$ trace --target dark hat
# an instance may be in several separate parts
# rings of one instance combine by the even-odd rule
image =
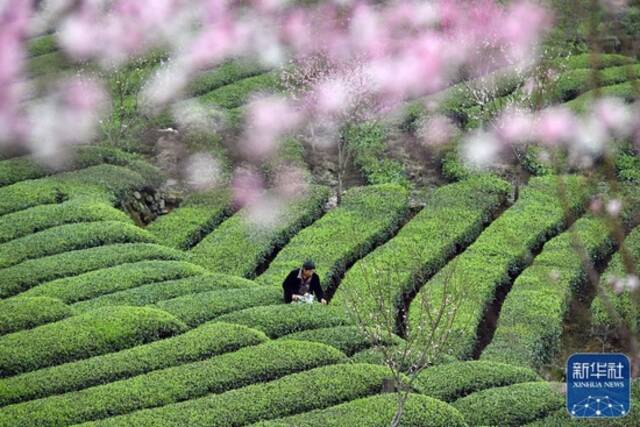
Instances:
[[[305,260],[303,264],[303,269],[308,270],[315,269],[315,263],[311,260]]]

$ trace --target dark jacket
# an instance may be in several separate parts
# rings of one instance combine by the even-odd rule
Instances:
[[[300,294],[299,290],[301,285],[301,280],[297,277],[301,269],[297,268],[289,273],[282,284],[284,292],[284,300],[286,304],[292,302],[292,294]],[[320,284],[319,276],[314,272],[312,275],[310,283],[310,290],[315,296],[318,301],[324,298],[324,293]]]

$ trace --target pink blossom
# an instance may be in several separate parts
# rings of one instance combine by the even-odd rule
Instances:
[[[231,186],[235,204],[241,207],[254,204],[263,196],[264,190],[264,182],[261,176],[256,172],[250,169],[244,168],[237,168],[232,179]]]
[[[640,286],[640,280],[637,275],[632,274],[624,277],[610,277],[608,281],[612,286],[615,293],[620,294],[626,291],[633,292],[637,290]]]
[[[448,117],[441,115],[429,116],[419,131],[423,145],[435,145],[435,146],[444,144],[448,142],[453,138],[457,131],[456,127]]]
[[[296,167],[289,167],[278,172],[275,179],[275,187],[277,194],[285,200],[290,200],[300,198],[308,188],[308,184],[306,180],[306,175],[304,171]]]
[[[622,209],[622,202],[618,199],[611,199],[606,205],[606,210],[609,215],[614,216],[618,216],[620,213]]]
[[[533,135],[534,127],[534,118],[530,113],[519,110],[507,110],[500,117],[496,125],[497,134],[505,141],[512,144],[523,143],[531,140]]]
[[[623,137],[629,134],[633,121],[632,113],[629,107],[621,99],[609,97],[597,100],[593,107],[594,118],[607,128],[607,130],[616,136]]]
[[[577,125],[575,117],[568,108],[560,106],[561,107],[552,107],[544,110],[539,115],[537,126],[535,128],[539,139],[544,143],[550,145],[554,145],[568,141],[573,138]]]
[[[280,222],[285,211],[285,206],[281,199],[268,193],[263,193],[252,203],[247,205],[243,213],[248,226],[258,229],[258,231],[275,227]]]
[[[339,78],[332,78],[320,83],[316,88],[317,94],[317,103],[316,107],[318,112],[325,115],[331,115],[342,110],[348,98],[348,89],[343,79]]]
[[[200,191],[212,188],[219,184],[222,176],[222,171],[218,161],[211,155],[211,154],[204,152],[206,153],[197,153],[193,154],[187,159],[185,167],[186,176],[186,180],[189,186],[196,190]]]
[[[465,138],[462,148],[462,157],[466,163],[473,167],[480,168],[487,168],[496,162],[503,146],[495,136],[488,132],[481,131],[477,131]]]
[[[597,198],[592,199],[589,206],[589,209],[592,213],[597,214],[601,212],[603,208],[603,202],[601,198],[599,197],[595,197]]]
[[[279,139],[287,132],[291,131],[298,123],[300,119],[300,115],[290,103],[285,98],[278,96],[271,96],[255,99],[247,105],[249,127],[246,130],[246,137],[243,142],[242,149],[245,155],[254,159],[261,159],[272,154],[277,145]]]
[[[69,145],[88,143],[95,138],[99,121],[108,108],[108,97],[103,87],[98,82],[82,77],[75,77],[59,82],[56,91],[43,98],[33,101],[27,105],[27,118],[29,125],[28,145],[32,152],[53,165],[60,162],[60,157],[65,157]]]

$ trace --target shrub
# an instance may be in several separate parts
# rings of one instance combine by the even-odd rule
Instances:
[[[547,103],[561,102],[565,102],[575,98],[579,95],[592,89],[592,78],[595,71],[587,69],[571,69],[561,74],[554,83],[545,100]],[[598,82],[600,86],[609,86],[640,78],[640,64],[606,68],[597,72]]]
[[[84,273],[76,276],[63,278],[41,284],[24,292],[23,296],[46,296],[59,299],[67,303],[72,303],[93,298],[118,291],[133,288],[150,283],[185,278],[191,276],[201,275],[207,273],[204,269],[188,262],[177,261],[149,260],[132,263],[128,263]]]
[[[338,326],[336,327],[322,328],[309,330],[298,332],[283,336],[280,340],[289,339],[318,342],[332,346],[340,350],[348,356],[368,348],[375,344],[378,345],[397,345],[402,343],[402,339],[394,335],[391,337],[383,335],[378,343],[372,343],[370,337],[365,334],[356,326]]]
[[[47,204],[60,203],[68,198],[60,186],[49,180],[38,181],[27,181],[0,188],[0,215],[4,215],[39,205]]]
[[[123,223],[132,223],[131,219],[123,212],[107,204],[82,198],[78,198],[64,203],[37,206],[0,217],[0,243],[6,242],[57,226],[82,222],[105,221],[119,221]]]
[[[481,232],[484,226],[506,201],[510,186],[507,182],[492,176],[479,176],[461,182],[441,187],[432,194],[425,207],[399,231],[395,237],[354,264],[346,274],[332,300],[336,304],[346,303],[353,304],[362,316],[368,317],[369,313],[376,310],[379,298],[384,297],[386,301],[385,306],[398,309],[402,306],[404,294],[415,291],[431,276],[437,272],[458,250],[470,244]]]
[[[617,175],[620,180],[632,183],[640,183],[640,157],[632,153],[624,152],[616,155],[616,167]]]
[[[266,272],[255,279],[260,283],[279,286],[288,273],[309,258],[315,261],[321,284],[325,289],[330,289],[344,273],[349,265],[369,252],[377,245],[385,241],[398,229],[408,210],[408,195],[406,189],[397,185],[385,184],[383,185],[350,188],[344,195],[341,205],[329,212],[313,224],[300,232],[284,247],[270,264]]]
[[[155,240],[150,233],[133,225],[116,221],[100,221],[96,222],[68,224],[55,227],[5,243],[0,246],[0,268],[5,268],[17,264],[28,259],[38,258],[53,255],[64,252],[89,248],[107,244],[122,243],[150,243]]]
[[[312,329],[340,326],[351,324],[351,320],[343,309],[339,307],[326,306],[319,304],[283,304],[270,306],[255,307],[220,316],[217,320],[225,322],[242,324],[262,331],[272,338],[276,338],[296,332]]]
[[[145,228],[153,234],[161,244],[179,249],[189,249],[198,243],[225,219],[232,212],[230,194],[225,190],[215,190],[206,195],[200,194],[190,197],[178,208],[165,215],[159,217]]]
[[[76,147],[71,154],[71,158],[65,164],[53,169],[29,156],[22,156],[0,162],[0,186],[10,185],[24,180],[40,178],[62,172],[66,172],[104,164],[123,166],[127,167],[143,175],[151,176],[158,173],[157,169],[144,161],[142,157],[110,147],[88,145]]]
[[[0,406],[49,396],[87,388],[93,386],[112,382],[158,370],[201,360],[265,342],[269,339],[261,332],[242,326],[216,322],[205,324],[197,328],[176,336],[127,349],[35,371],[0,380]]]
[[[7,160],[0,161],[0,186],[10,185],[23,180],[39,178],[48,174],[46,167],[34,161],[25,155]]]
[[[612,258],[606,270],[601,276],[600,287],[605,296],[626,325],[633,325],[640,326],[640,317],[634,308],[631,292],[627,289],[623,290],[620,294],[616,294],[613,289],[611,282],[617,278],[624,278],[627,274],[621,252],[616,252]],[[593,300],[591,307],[592,324],[598,328],[614,328],[617,326],[616,322],[611,316],[602,301],[602,297],[598,296]],[[640,262],[640,226],[634,229],[624,240],[624,246],[631,258],[635,266]],[[633,318],[635,312],[636,318]]]
[[[187,327],[171,315],[156,309],[135,307],[109,307],[69,318],[24,331],[17,332],[0,337],[0,376],[7,376],[123,349],[162,338],[184,331]]]
[[[143,306],[178,297],[210,291],[218,291],[237,288],[245,289],[255,287],[256,283],[239,277],[213,273],[215,274],[198,275],[182,279],[148,284],[125,290],[104,295],[74,304],[73,308],[77,311],[84,312],[98,307],[118,305]]]
[[[539,382],[529,382],[478,391],[456,401],[452,405],[461,412],[469,425],[485,425],[518,426],[542,417],[564,406],[564,399],[560,390],[562,385],[557,383]]]
[[[615,97],[622,98],[622,100],[629,103],[634,101],[636,97],[634,86],[638,82],[635,80],[613,85],[601,87],[584,93],[576,98],[566,103],[565,105],[577,112],[585,112],[593,100],[601,97]]]
[[[311,427],[315,426],[332,427],[352,426],[385,427],[389,426],[397,408],[397,397],[393,394],[383,394],[355,400],[325,409],[321,409],[272,421],[267,421],[254,424],[253,427],[285,427],[289,426],[302,427]],[[410,394],[405,404],[400,424],[405,427],[466,426],[463,416],[451,406],[438,400],[416,394]]]
[[[578,293],[587,275],[581,258],[577,256],[573,244],[575,236],[580,240],[581,245],[594,263],[604,260],[613,250],[613,239],[610,233],[609,226],[605,219],[586,216],[574,223],[569,231],[558,236],[545,244],[543,250],[515,281],[511,290],[503,304],[493,339],[482,355],[485,359],[525,365],[538,368],[551,361],[554,355],[559,351],[563,323],[573,295]]]
[[[313,186],[304,198],[298,200],[283,208],[282,216],[277,224],[270,228],[259,228],[249,222],[244,211],[240,211],[224,222],[191,250],[192,261],[212,271],[250,278],[254,276],[256,269],[265,262],[272,253],[284,245],[294,235],[301,229],[312,223],[322,214],[324,205],[329,197],[329,191],[328,187]]]
[[[219,88],[236,82],[240,80],[262,74],[267,71],[262,64],[240,60],[233,60],[215,67],[214,69],[204,72],[194,78],[192,82],[188,85],[186,92],[191,96],[200,96]]]
[[[555,172],[553,167],[548,160],[543,159],[542,155],[546,152],[542,147],[535,145],[528,145],[520,163],[524,169],[532,175],[537,176],[542,176],[549,175]],[[560,155],[562,154],[556,151],[555,155]]]
[[[214,393],[219,393],[256,382],[273,380],[288,374],[342,361],[345,356],[338,351],[322,344],[289,341],[285,342],[269,342],[200,361],[148,373],[131,378],[79,391],[5,407],[0,415],[0,423],[10,420],[24,426],[43,426],[66,425],[127,413],[140,409],[165,405]],[[248,400],[250,406],[256,405],[258,401]]]
[[[42,297],[25,298],[21,297],[0,301],[0,335],[1,335],[35,327],[47,323],[63,319],[72,315],[73,311],[71,308],[58,299]]]
[[[375,185],[380,184],[397,184],[406,188],[410,188],[410,182],[407,177],[403,166],[400,162],[388,158],[386,151],[386,141],[387,137],[385,128],[380,122],[369,122],[363,124],[350,126],[345,131],[343,136],[346,140],[347,148],[353,156],[353,161],[357,165],[369,184]]]
[[[281,302],[283,298],[281,289],[269,287],[258,286],[250,288],[229,289],[197,293],[157,302],[157,307],[174,315],[193,327],[224,314],[256,306],[265,306]]]
[[[423,298],[427,301],[441,301],[445,292],[464,292],[452,323],[449,342],[451,354],[459,358],[469,358],[473,353],[479,325],[483,318],[486,307],[491,304],[498,289],[509,285],[512,277],[517,276],[530,261],[531,252],[542,246],[544,242],[561,231],[566,223],[565,210],[558,196],[556,187],[558,179],[563,179],[566,192],[567,202],[573,214],[580,212],[583,208],[589,192],[584,180],[574,176],[562,177],[533,177],[522,191],[516,203],[493,222],[484,231],[467,250],[450,262],[423,286],[409,312],[409,320],[415,329],[419,326],[421,315],[419,303]]]
[[[588,53],[570,56],[557,60],[557,64],[562,67],[566,67],[568,69],[578,69],[593,68],[595,64],[596,68],[606,68],[624,65],[634,64],[636,61],[631,57],[615,54],[597,54],[592,52]]]
[[[388,376],[388,369],[373,365],[340,364],[331,366],[322,367],[288,376],[271,382],[253,385],[221,394],[213,394],[202,398],[133,413],[129,415],[104,420],[94,424],[107,426],[112,425],[159,425],[220,426],[229,427],[240,426],[260,420],[276,418],[335,405],[340,403],[378,393],[382,387],[383,379]]]
[[[441,172],[443,177],[450,182],[457,182],[471,177],[474,173],[464,165],[459,156],[457,145],[454,146],[446,150],[441,159]]]
[[[30,39],[27,44],[27,48],[30,56],[34,57],[37,56],[42,55],[56,51],[57,49],[56,34],[45,34],[47,35],[38,36]]]
[[[540,380],[537,374],[531,369],[500,363],[481,361],[465,361],[442,364],[424,370],[415,378],[414,387],[418,392],[437,399],[450,402],[478,391],[491,388],[505,386],[513,384]]]
[[[117,244],[67,252],[51,256],[25,261],[20,264],[0,270],[0,298],[5,298],[22,292],[38,284],[59,278],[81,274],[90,271],[126,263],[152,259],[165,260],[181,260],[185,258],[184,254],[176,250],[153,244],[141,243],[130,243],[128,244]]]
[[[243,105],[254,92],[263,91],[274,91],[278,89],[279,85],[279,80],[278,73],[274,72],[270,72],[250,77],[245,78],[228,85],[220,87],[197,98],[202,102],[208,104],[215,104],[226,109],[232,109]]]
[[[129,192],[148,187],[155,187],[161,183],[162,177],[155,168],[150,170],[138,169],[145,174],[139,173],[126,167],[104,164],[45,178],[20,182],[0,188],[0,215],[6,214],[44,204],[60,203],[65,200],[82,196],[111,204],[116,204]]]

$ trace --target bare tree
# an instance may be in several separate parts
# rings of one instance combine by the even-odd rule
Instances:
[[[362,267],[362,278],[366,284],[364,288],[359,290],[345,288],[345,304],[348,312],[364,337],[370,341],[372,347],[390,370],[391,376],[384,389],[396,393],[397,403],[396,411],[390,425],[394,427],[399,425],[413,384],[419,373],[426,368],[435,364],[448,354],[452,327],[463,299],[463,289],[451,280],[455,268],[448,268],[443,272],[441,294],[430,296],[415,289],[407,290],[409,294],[416,295],[411,306],[412,314],[411,321],[408,320],[408,306],[411,298],[404,294],[400,302],[393,293],[407,276],[399,267],[386,265]],[[403,339],[402,344],[397,346],[388,346],[399,333]],[[419,274],[414,276],[414,284],[423,284]]]

